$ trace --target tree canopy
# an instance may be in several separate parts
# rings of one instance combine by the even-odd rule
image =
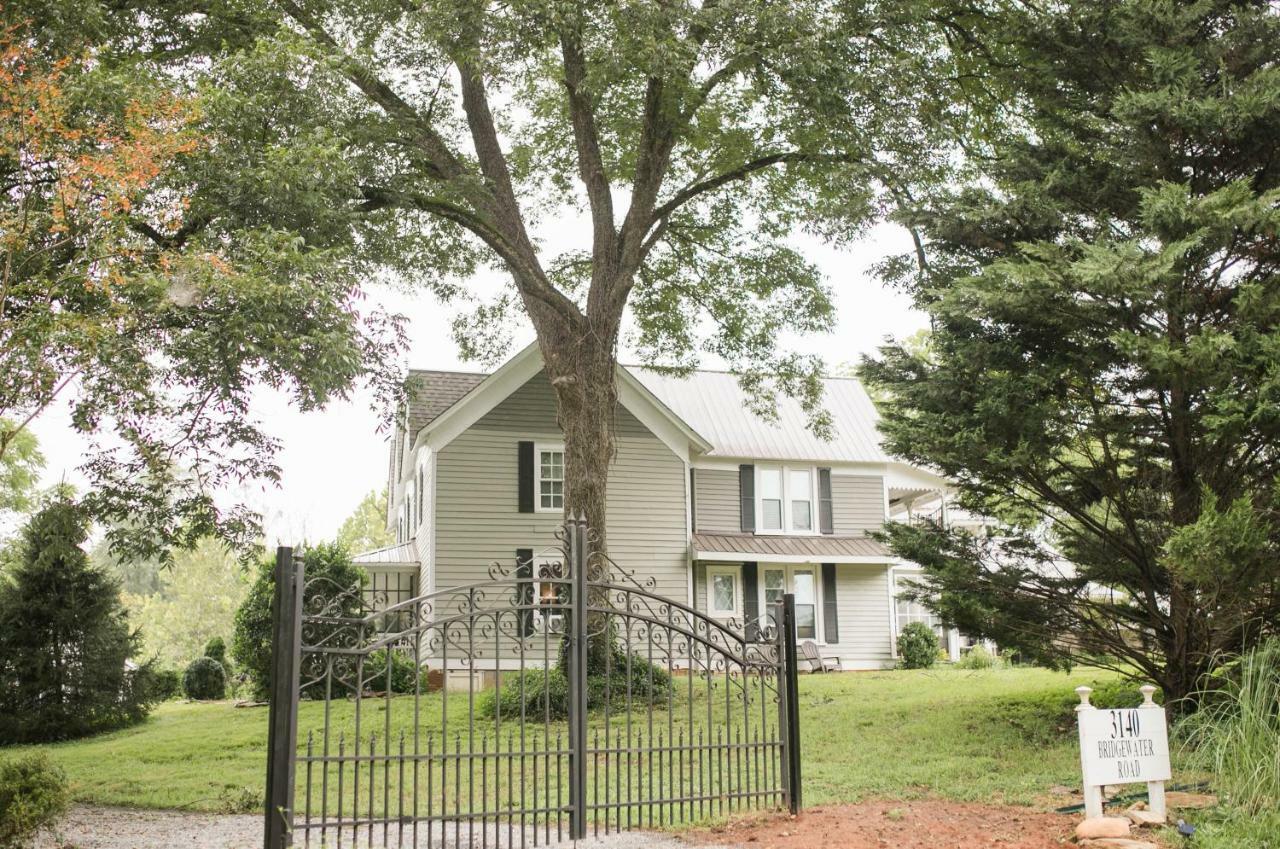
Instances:
[[[489,360],[504,354],[503,322],[526,319],[535,330],[556,396],[566,449],[566,511],[583,511],[602,532],[608,462],[612,455],[616,352],[625,338],[646,362],[687,369],[710,353],[741,372],[757,413],[768,416],[776,390],[800,397],[818,431],[827,432],[817,360],[788,351],[784,334],[829,329],[833,309],[827,282],[786,238],[799,230],[842,241],[878,216],[902,188],[901,173],[940,173],[950,161],[945,145],[931,143],[950,102],[936,93],[966,79],[951,69],[960,13],[934,2],[884,3],[831,0],[598,4],[536,0],[500,4],[433,0],[369,4],[360,0],[190,0],[104,4],[80,1],[118,50],[201,99],[201,132],[219,140],[181,157],[174,179],[191,190],[187,219],[209,241],[265,230],[293,238],[279,272],[320,255],[341,263],[344,277],[393,278],[451,300],[473,298],[467,283],[479,269],[494,268],[510,282],[497,300],[479,302],[455,327],[464,353]]]
[[[217,495],[247,482],[276,479],[275,443],[248,410],[251,391],[263,385],[286,389],[304,410],[346,394],[358,379],[372,379],[389,394],[395,390],[390,358],[399,341],[396,323],[360,307],[359,281],[348,265],[275,222],[240,219],[231,231],[207,228],[196,196],[205,183],[197,165],[231,142],[210,133],[198,87],[177,85],[143,62],[121,58],[121,44],[100,27],[103,11],[94,4],[11,2],[0,8],[0,348],[5,352],[0,388],[0,460],[6,470],[22,469],[27,426],[53,404],[69,399],[73,425],[91,441],[83,468],[91,486],[84,503],[107,526],[116,549],[135,556],[158,555],[211,534],[247,548],[259,536],[256,514]]]
[[[909,288],[934,325],[926,348],[889,345],[861,371],[885,396],[883,428],[890,452],[937,469],[956,481],[962,506],[1003,521],[1005,528],[988,540],[940,528],[893,527],[894,551],[926,567],[926,600],[953,624],[1057,665],[1086,660],[1139,669],[1174,699],[1189,694],[1219,652],[1235,652],[1280,625],[1280,500],[1280,240],[1280,16],[1269,2],[1116,0],[1009,8],[987,22],[978,42],[987,54],[985,85],[1007,107],[1001,132],[971,140],[972,179],[947,191],[933,192],[903,216],[921,238],[922,253],[887,263],[886,277]]]
[[[387,494],[385,490],[379,489],[370,492],[362,499],[350,516],[344,520],[337,533],[336,542],[353,554],[389,546],[395,542],[395,535],[388,529],[387,508]]]

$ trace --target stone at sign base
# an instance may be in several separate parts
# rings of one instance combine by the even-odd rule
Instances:
[[[1217,805],[1217,797],[1210,794],[1202,794],[1186,792],[1170,791],[1165,794],[1167,807],[1184,809],[1207,808]]]
[[[1127,837],[1130,832],[1130,820],[1124,817],[1093,817],[1082,821],[1077,826],[1075,832],[1077,839],[1082,840],[1091,839]]]
[[[1153,812],[1142,808],[1129,808],[1125,813],[1126,817],[1136,826],[1153,826],[1164,825],[1167,821],[1165,816]]]

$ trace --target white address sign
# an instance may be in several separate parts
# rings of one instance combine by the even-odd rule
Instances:
[[[1097,786],[1141,782],[1168,781],[1171,777],[1165,712],[1158,709],[1131,708],[1127,709],[1100,709],[1083,711],[1078,714],[1082,765],[1084,784]]]

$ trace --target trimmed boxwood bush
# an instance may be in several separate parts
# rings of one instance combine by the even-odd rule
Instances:
[[[902,667],[909,669],[931,668],[937,659],[939,647],[937,635],[930,627],[922,622],[910,622],[903,628],[898,638],[897,645]]]
[[[195,700],[209,700],[224,698],[226,691],[226,677],[222,665],[211,657],[200,657],[190,663],[183,676],[183,688],[189,698]]]
[[[183,690],[182,682],[183,676],[178,670],[170,668],[161,668],[156,671],[154,678],[154,696],[157,701],[166,701],[177,697],[182,694]]]
[[[29,845],[36,833],[55,824],[66,812],[70,798],[67,780],[64,772],[50,761],[45,753],[34,753],[23,757],[0,762],[0,849],[17,849]]]

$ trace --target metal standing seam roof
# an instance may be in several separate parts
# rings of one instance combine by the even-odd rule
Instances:
[[[637,380],[691,428],[713,446],[709,456],[762,459],[881,463],[892,460],[881,448],[877,424],[879,416],[871,400],[858,381],[851,378],[824,378],[823,406],[832,418],[833,438],[828,442],[814,435],[808,428],[808,418],[797,400],[780,395],[776,401],[777,421],[766,421],[748,409],[746,396],[733,373],[698,370],[687,377],[675,377],[644,368],[624,366]],[[413,391],[409,404],[408,431],[410,439],[479,385],[488,374],[429,370],[410,370]]]
[[[418,565],[418,559],[412,542],[402,543],[353,555],[352,560],[356,565],[365,566],[375,566]]]
[[[808,418],[797,400],[779,394],[776,405],[777,421],[766,421],[749,410],[746,396],[733,373],[698,370],[687,377],[670,376],[646,368],[628,367],[630,372],[677,415],[714,446],[710,456],[787,460],[792,459],[853,462],[888,462],[892,459],[882,450],[877,425],[879,417],[874,405],[859,382],[851,378],[823,378],[823,405],[831,417],[834,432],[831,442],[818,438],[808,427]]]
[[[696,556],[711,555],[718,553],[770,555],[811,557],[818,559],[825,557],[889,557],[892,553],[877,540],[860,536],[800,536],[693,533],[693,545]]]

